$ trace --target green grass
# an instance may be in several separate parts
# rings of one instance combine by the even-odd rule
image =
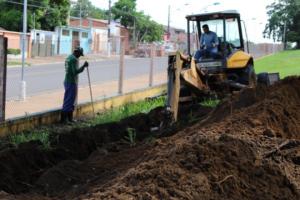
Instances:
[[[129,135],[125,136],[124,141],[130,145],[132,147],[134,147],[136,144],[136,130],[133,128],[127,128],[127,132],[128,134]]]
[[[7,64],[9,66],[22,65],[22,62],[16,61],[8,61]],[[26,62],[25,63],[26,66],[30,66],[30,64]]]
[[[88,127],[96,125],[101,124],[112,122],[120,121],[120,120],[139,113],[147,113],[153,109],[160,106],[164,106],[166,97],[162,96],[162,97],[155,98],[129,104],[109,110],[98,115],[93,119],[85,120],[75,124],[64,126],[65,127],[55,126],[56,125],[50,127],[36,129],[29,131],[25,131],[21,133],[11,135],[7,138],[10,143],[16,146],[22,143],[28,142],[34,140],[38,140],[42,143],[44,148],[47,149],[51,148],[50,145],[50,138],[51,130],[64,130],[61,132],[64,132],[71,129]],[[134,135],[130,129],[129,134],[130,138],[129,142],[132,143],[134,142]],[[2,142],[0,139],[0,143]]]
[[[115,122],[133,115],[140,113],[147,113],[153,109],[160,106],[164,106],[166,98],[166,97],[162,96],[164,97],[160,97],[148,100],[142,101],[135,103],[128,104],[120,107],[114,108],[103,113],[102,113],[95,118],[90,121],[91,125],[103,124],[104,123]]]
[[[280,78],[284,78],[287,76],[296,75],[300,75],[300,50],[287,50],[289,51],[284,51],[277,53],[273,55],[262,58],[255,61],[255,69],[256,73],[267,72],[271,73],[272,72],[279,72],[280,74]]]
[[[214,108],[220,103],[220,100],[218,99],[207,99],[203,101],[199,104],[205,107],[209,107]]]
[[[35,130],[31,132],[25,132],[18,134],[14,134],[9,136],[8,139],[10,143],[16,146],[20,145],[19,144],[35,140],[39,140],[43,145],[44,148],[49,149],[50,147],[49,134],[50,134],[48,130],[44,129],[40,129],[42,130]]]

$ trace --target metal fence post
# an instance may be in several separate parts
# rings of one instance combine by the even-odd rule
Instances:
[[[20,100],[26,100],[26,82],[24,78],[25,64],[25,52],[27,52],[27,57],[29,53],[27,49],[26,51],[26,47],[29,45],[24,43],[27,41],[27,0],[24,0],[23,11],[23,26],[22,43],[21,42],[22,50],[22,70],[20,86]]]
[[[150,57],[150,67],[149,82],[149,87],[152,87],[153,85],[153,76],[154,60],[154,55],[155,51],[154,48],[155,48],[154,44],[151,44]]]
[[[5,121],[5,113],[6,95],[6,83],[7,65],[7,38],[0,36],[0,81],[1,79],[0,86],[0,120],[1,122]]]
[[[121,94],[123,93],[123,84],[124,68],[124,55],[125,53],[124,40],[121,38],[120,56],[119,72],[119,76],[118,89],[118,93]]]

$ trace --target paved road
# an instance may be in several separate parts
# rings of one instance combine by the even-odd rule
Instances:
[[[26,67],[25,72],[25,78],[27,86],[27,96],[30,96],[47,92],[60,89],[63,89],[64,69],[64,64],[51,64],[47,65]],[[93,84],[98,83],[102,83],[110,81],[118,80],[119,74],[119,60],[106,60],[108,61],[90,62],[90,71],[91,81]],[[126,79],[148,74],[149,74],[150,60],[149,58],[140,58],[134,59],[130,58],[125,60],[124,73],[124,79]],[[21,68],[9,68],[7,74],[7,100],[17,99],[19,94],[19,88],[21,76]],[[159,58],[155,58],[154,63],[154,74],[163,72],[167,70],[167,57],[161,57]],[[79,84],[81,86],[87,86],[88,84],[87,75],[85,71],[80,75]]]

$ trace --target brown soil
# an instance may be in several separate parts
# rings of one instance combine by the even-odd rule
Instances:
[[[288,78],[273,86],[266,88],[248,89],[234,95],[223,102],[203,120],[195,124],[182,129],[187,123],[178,126],[179,131],[172,136],[160,138],[153,141],[149,137],[149,127],[159,125],[159,112],[154,111],[148,115],[141,115],[116,124],[103,125],[83,130],[75,130],[70,133],[59,135],[54,145],[58,148],[46,153],[40,149],[38,142],[29,145],[35,146],[34,150],[25,146],[0,152],[0,188],[6,192],[0,193],[0,199],[126,199],[148,200],[161,199],[295,199],[300,199],[300,77]],[[126,133],[126,127],[136,128],[140,142],[132,148],[121,140]],[[202,113],[192,117],[201,119],[204,112],[202,108],[196,112],[194,107],[192,113]],[[32,155],[30,159],[26,159],[26,151]],[[19,193],[15,197],[7,193]],[[181,119],[186,122],[189,117]],[[6,181],[1,181],[4,176]]]

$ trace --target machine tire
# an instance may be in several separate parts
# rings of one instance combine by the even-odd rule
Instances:
[[[244,75],[243,77],[245,84],[246,84],[250,87],[256,87],[257,83],[257,78],[254,68],[252,64],[248,64],[244,71]]]

